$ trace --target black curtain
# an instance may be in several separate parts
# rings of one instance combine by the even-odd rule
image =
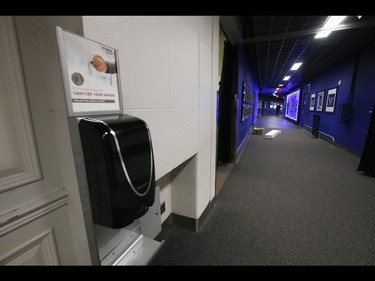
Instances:
[[[233,46],[227,41],[225,41],[224,49],[223,64],[220,84],[219,93],[219,110],[218,127],[217,160],[226,163],[231,161],[231,97],[233,77],[234,69],[235,51]]]
[[[374,106],[369,127],[365,144],[357,171],[362,171],[367,175],[374,177],[375,177],[375,104]]]

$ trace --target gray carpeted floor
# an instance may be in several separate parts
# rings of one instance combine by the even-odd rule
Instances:
[[[375,178],[367,177],[356,171],[359,162],[359,158],[340,148],[335,147],[323,140],[314,138],[305,130],[285,122],[286,120],[272,116],[264,116],[257,123],[257,127],[266,127],[262,135],[252,135],[238,164],[234,166],[222,189],[216,197],[214,210],[199,233],[190,232],[175,226],[165,225],[156,239],[165,239],[165,243],[150,265],[375,265]],[[281,128],[282,132],[272,140],[264,140],[264,136],[271,128]]]

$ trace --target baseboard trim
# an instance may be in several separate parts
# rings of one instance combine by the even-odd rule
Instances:
[[[177,226],[190,231],[195,232],[199,232],[202,228],[204,224],[213,212],[215,204],[215,197],[206,207],[204,211],[201,216],[197,219],[192,218],[177,214],[173,213],[171,213],[168,217],[163,223],[164,224]]]
[[[319,134],[320,138],[321,139],[329,143],[346,151],[358,157],[361,157],[361,154],[346,146],[336,142],[332,143],[331,139],[329,137]],[[304,129],[311,133],[312,129],[309,127],[305,126]]]
[[[248,133],[246,137],[238,149],[236,154],[236,158],[234,162],[236,164],[238,164],[240,160],[245,149],[246,148],[252,134],[254,127],[252,127],[250,131]]]

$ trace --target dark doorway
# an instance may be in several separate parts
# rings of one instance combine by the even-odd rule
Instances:
[[[218,131],[217,154],[217,159],[218,163],[222,162],[225,163],[234,162],[235,158],[235,142],[236,134],[235,130],[236,118],[236,102],[237,97],[235,87],[237,86],[235,82],[235,51],[233,46],[226,40],[224,47],[223,65],[218,98],[219,99],[218,106]]]

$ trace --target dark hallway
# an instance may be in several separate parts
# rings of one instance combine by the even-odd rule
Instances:
[[[165,244],[150,265],[375,265],[375,223],[375,179],[356,172],[359,161],[358,157],[323,140],[313,138],[309,132],[280,117],[265,116],[259,118],[256,126],[265,128],[262,135],[252,135],[238,164],[234,165],[231,173],[216,198],[214,210],[205,222],[200,233],[191,232],[171,225],[163,225],[162,231],[156,239],[165,239]],[[281,129],[281,133],[271,140],[264,139],[264,134],[274,128]]]

